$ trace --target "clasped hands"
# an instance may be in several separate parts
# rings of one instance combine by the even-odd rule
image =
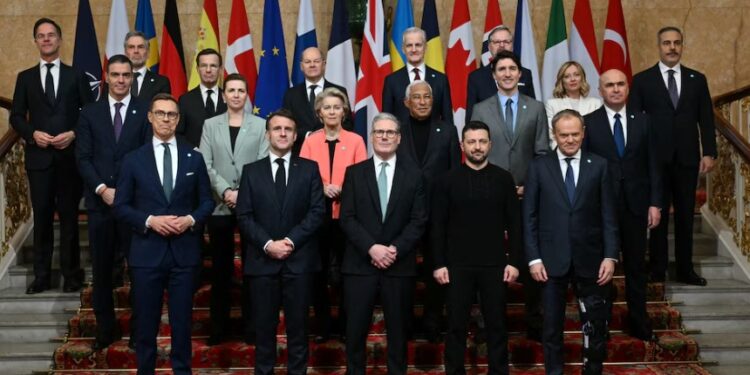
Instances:
[[[150,228],[159,234],[166,237],[169,236],[182,234],[190,228],[193,224],[192,219],[188,216],[164,215],[151,216],[148,223]]]
[[[279,240],[272,241],[266,246],[265,250],[268,256],[274,259],[283,260],[290,256],[294,249],[293,244],[289,239],[284,238]]]
[[[602,286],[610,282],[614,275],[615,267],[615,263],[612,259],[606,258],[601,262],[598,274],[597,284]],[[545,267],[541,261],[530,266],[530,273],[533,279],[539,282],[545,282],[549,279]]]
[[[396,261],[397,257],[397,251],[396,247],[392,245],[388,246],[376,244],[370,248],[368,252],[371,258],[371,264],[378,268],[383,270],[388,268]]]
[[[450,283],[449,271],[447,267],[442,267],[433,271],[433,276],[437,283],[441,285],[445,285]],[[519,274],[519,270],[515,267],[510,265],[506,265],[503,274],[503,282],[514,282],[517,278]]]
[[[64,149],[68,147],[75,138],[75,134],[73,131],[69,131],[61,133],[55,136],[53,136],[45,132],[37,130],[33,132],[33,136],[34,142],[38,147],[43,148],[47,148],[49,145],[57,149]]]
[[[223,200],[227,207],[232,208],[232,209],[236,207],[237,199],[238,195],[238,191],[233,189],[228,189],[224,192],[223,196]]]

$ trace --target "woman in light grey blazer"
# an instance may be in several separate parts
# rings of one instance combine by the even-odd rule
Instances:
[[[590,86],[587,81],[585,72],[582,66],[576,61],[569,61],[562,64],[557,74],[555,87],[553,90],[553,98],[548,99],[545,104],[548,120],[550,144],[550,148],[554,150],[556,143],[552,135],[551,120],[557,113],[565,109],[570,109],[575,110],[583,116],[592,112],[602,106],[602,101],[596,97],[588,97],[590,90]]]
[[[237,227],[237,221],[234,212],[242,170],[244,165],[265,157],[268,153],[268,143],[265,134],[265,122],[260,118],[245,111],[247,96],[247,82],[241,74],[230,74],[225,78],[223,96],[227,106],[227,112],[206,120],[204,124],[200,146],[200,150],[205,161],[217,204],[212,216],[207,222],[212,251],[212,284],[210,310],[211,318],[211,335],[207,341],[209,345],[219,344],[229,337],[231,290],[231,278],[234,272],[234,259],[235,251],[234,234]],[[242,298],[243,302],[244,341],[252,341],[251,326],[246,298]],[[246,292],[246,282],[243,281],[243,296]]]

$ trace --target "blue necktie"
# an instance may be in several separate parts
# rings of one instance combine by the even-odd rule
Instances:
[[[386,215],[387,206],[388,202],[387,185],[387,178],[386,169],[389,163],[385,162],[381,162],[381,168],[378,177],[378,190],[381,209],[382,217],[383,222]]]
[[[624,136],[623,127],[620,119],[621,117],[619,113],[614,114],[614,123],[613,130],[614,140],[617,150],[618,155],[621,159],[624,154],[625,144],[625,140]]]
[[[565,186],[569,201],[572,205],[575,195],[575,180],[573,168],[571,162],[575,158],[569,157],[564,159],[567,164],[567,168],[565,176]]]

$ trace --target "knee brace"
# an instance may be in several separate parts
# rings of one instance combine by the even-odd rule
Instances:
[[[611,311],[610,302],[598,295],[589,295],[578,299],[582,323],[583,343],[583,353],[584,373],[587,367],[597,367],[595,364],[601,369],[601,364],[606,358],[606,345],[609,338],[608,323],[611,317]]]

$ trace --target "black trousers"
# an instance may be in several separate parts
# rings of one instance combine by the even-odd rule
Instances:
[[[650,253],[651,273],[657,276],[662,276],[666,274],[668,263],[668,243],[667,239],[669,219],[669,206],[674,205],[674,213],[675,255],[678,274],[686,274],[693,271],[693,224],[695,205],[695,199],[698,177],[698,166],[685,166],[675,163],[671,163],[663,168],[664,203],[663,207],[662,218],[658,227],[651,231],[649,249]]]
[[[646,298],[647,276],[645,272],[645,255],[647,239],[648,214],[635,215],[628,207],[625,198],[621,195],[618,204],[618,215],[620,239],[626,286],[626,296],[630,334],[639,337],[648,337],[652,333],[650,321],[646,309]]]
[[[339,225],[339,220],[328,216],[320,230],[319,243],[319,251],[322,265],[322,269],[314,275],[313,298],[313,303],[317,325],[318,333],[322,335],[329,335],[334,328],[331,316],[331,301],[328,286],[339,286],[332,289],[341,295],[341,283],[340,266],[345,246],[345,237]],[[345,309],[342,302],[342,298],[339,298],[339,314],[338,318],[340,322],[345,322]]]
[[[254,318],[256,334],[255,367],[255,374],[262,375],[273,374],[277,351],[276,344],[276,334],[279,321],[279,310],[283,306],[286,328],[288,356],[287,373],[296,375],[305,374],[307,370],[308,352],[307,324],[312,274],[294,274],[283,269],[279,275],[250,276],[250,292],[252,300],[252,314]]]
[[[56,154],[50,167],[44,170],[26,170],[29,182],[34,224],[34,274],[36,279],[47,283],[51,277],[51,268],[54,239],[53,221],[55,212],[58,213],[60,225],[60,263],[62,275],[66,278],[77,279],[82,282],[84,278],[84,273],[80,266],[80,256],[78,218],[78,209],[82,194],[82,183],[73,157]]]
[[[465,374],[464,359],[469,318],[474,297],[478,292],[487,335],[488,367],[488,374],[509,374],[508,357],[508,338],[506,326],[506,317],[507,287],[503,280],[504,267],[492,267],[449,268],[450,282],[447,286],[448,329],[445,340],[445,364],[446,374]]]
[[[344,298],[347,311],[347,323],[346,327],[347,339],[346,351],[348,375],[364,375],[366,371],[366,340],[372,321],[372,316],[376,298],[379,294],[383,310],[387,336],[387,371],[389,375],[402,375],[407,373],[407,328],[412,314],[415,283],[414,277],[391,277],[380,274],[370,275],[357,275],[345,274],[344,279]]]

